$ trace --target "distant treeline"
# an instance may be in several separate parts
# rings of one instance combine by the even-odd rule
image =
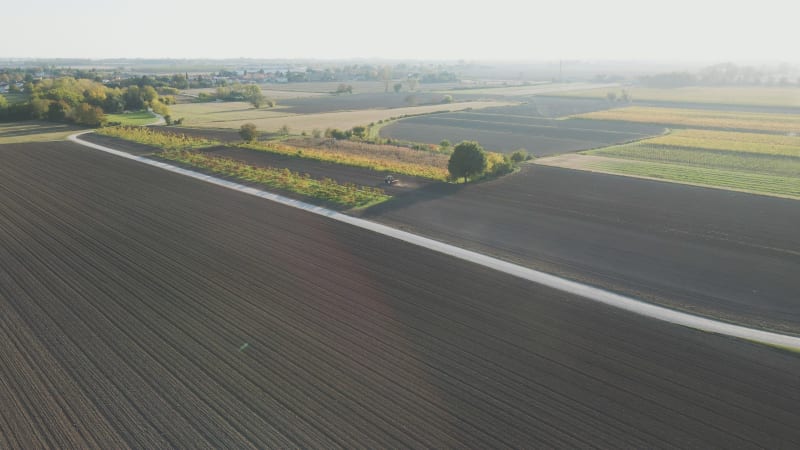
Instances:
[[[741,66],[731,63],[723,63],[707,67],[697,73],[683,72],[672,72],[639,77],[640,84],[647,87],[667,88],[704,85],[711,86],[729,86],[733,85],[754,86],[800,86],[800,81],[796,74],[792,77],[788,66],[772,70],[760,69],[753,66]]]

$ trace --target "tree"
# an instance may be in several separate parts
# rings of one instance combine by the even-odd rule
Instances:
[[[415,91],[418,85],[419,81],[416,77],[409,76],[406,81],[409,91]]]
[[[453,102],[453,98],[452,95],[451,95],[447,94],[449,95],[444,95],[441,101],[441,103],[446,104],[452,103]]]
[[[608,92],[606,97],[609,102],[613,102],[616,101],[617,97],[617,94],[614,92]]]
[[[72,116],[76,123],[92,126],[101,126],[106,120],[103,110],[99,107],[91,105],[87,103],[81,103],[78,107],[73,110]]]
[[[4,96],[0,95],[0,108],[4,109],[8,106],[8,102],[6,98]]]
[[[256,140],[258,136],[258,132],[255,124],[251,123],[246,123],[241,126],[239,132],[240,137],[246,142],[252,142]]]
[[[402,87],[402,83],[397,83],[393,86],[395,93],[399,93],[401,91]]]
[[[488,164],[486,152],[476,141],[463,141],[455,146],[448,163],[448,170],[452,178],[456,179],[462,177],[466,183],[469,176],[473,177],[484,173]]]
[[[444,139],[439,143],[439,145],[442,149],[446,149],[450,148],[451,144],[450,140]]]
[[[315,138],[321,138],[322,134],[322,130],[316,128],[312,130],[312,137]]]
[[[281,126],[278,131],[279,134],[284,136],[289,135],[290,131],[289,125],[285,124]]]
[[[343,84],[339,84],[335,93],[337,94],[346,93],[352,94],[353,90],[353,89],[352,85],[348,85],[341,83]]]
[[[264,105],[267,101],[266,97],[263,94],[259,86],[253,84],[249,84],[242,87],[242,94],[245,100],[253,105],[257,109]]]

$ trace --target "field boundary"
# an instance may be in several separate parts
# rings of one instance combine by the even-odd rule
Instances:
[[[460,259],[577,296],[646,317],[694,329],[756,342],[793,351],[800,351],[800,337],[751,328],[702,317],[656,305],[508,262],[493,257],[360,218],[350,216],[322,207],[313,205],[249,186],[196,172],[158,161],[131,154],[79,139],[80,135],[88,133],[83,132],[70,135],[68,140],[80,145],[159,168],[230,189],[316,214]]]

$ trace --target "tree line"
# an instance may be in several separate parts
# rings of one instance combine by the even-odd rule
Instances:
[[[24,83],[23,92],[28,98],[20,102],[10,103],[6,99],[0,100],[0,120],[13,121],[40,119],[61,122],[68,122],[91,126],[101,126],[106,120],[105,114],[149,108],[159,114],[168,115],[169,111],[166,105],[174,102],[174,98],[168,95],[162,97],[153,86],[143,86],[133,85],[126,87],[110,87],[91,79],[76,79],[69,77],[28,81]]]

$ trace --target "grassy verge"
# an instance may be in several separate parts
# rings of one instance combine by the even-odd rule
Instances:
[[[135,112],[116,114],[106,114],[107,121],[112,122],[118,122],[124,126],[138,126],[147,125],[155,122],[156,118],[153,114],[145,110]]]
[[[240,145],[244,148],[254,150],[293,156],[327,162],[365,168],[377,171],[388,171],[406,175],[439,180],[446,180],[448,174],[445,160],[445,166],[437,166],[408,162],[377,153],[370,155],[369,153],[357,154],[318,148],[299,148],[277,143],[251,143]],[[414,150],[398,148],[397,151],[418,152]]]
[[[183,134],[180,134],[158,131],[143,127],[131,127],[122,126],[118,127],[111,127],[101,128],[95,131],[99,134],[131,141],[167,150],[197,149],[221,144],[217,141],[203,138],[187,136]]]
[[[200,153],[174,149],[169,149],[159,154],[162,158],[186,164],[215,173],[257,183],[269,187],[279,189],[330,202],[346,207],[362,207],[390,199],[383,190],[369,187],[362,187],[352,184],[340,184],[330,179],[317,180],[286,169],[279,169],[267,167],[257,167],[227,158],[214,157]]]

